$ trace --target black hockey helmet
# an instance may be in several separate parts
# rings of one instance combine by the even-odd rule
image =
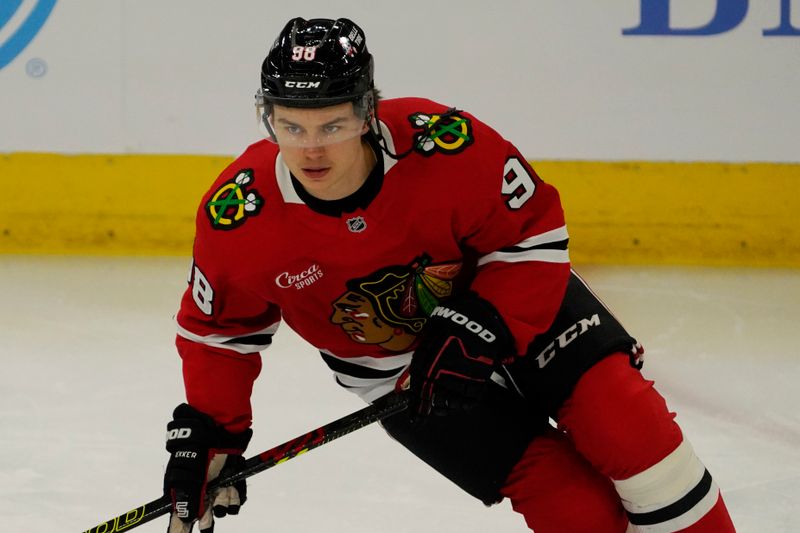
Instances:
[[[360,104],[363,98],[372,98],[374,65],[373,57],[367,49],[364,32],[353,22],[347,18],[306,20],[298,17],[289,21],[275,41],[262,65],[260,94],[264,104],[275,104],[292,107],[322,107],[351,101]],[[371,101],[364,107],[371,110]]]

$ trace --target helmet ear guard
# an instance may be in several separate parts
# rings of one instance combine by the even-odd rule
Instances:
[[[255,101],[256,115],[258,127],[262,134],[273,142],[277,143],[277,139],[271,126],[269,123],[269,118],[273,111],[273,104],[264,96],[263,89],[259,88],[256,92],[255,97]]]

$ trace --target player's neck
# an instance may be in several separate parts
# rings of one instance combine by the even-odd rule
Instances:
[[[364,185],[377,163],[376,155],[369,143],[364,139],[362,139],[361,146],[361,155],[352,169],[352,175],[354,179],[349,183],[349,187],[345,190],[339,192],[335,198],[327,198],[330,200],[336,200],[345,198],[355,193]]]
[[[377,157],[373,149],[364,137],[362,138],[361,145],[362,150],[361,157],[361,164],[359,165],[357,185],[350,193],[351,194],[355,192],[364,184],[377,163]]]

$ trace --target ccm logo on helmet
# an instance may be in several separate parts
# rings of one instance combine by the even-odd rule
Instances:
[[[177,428],[168,431],[166,436],[166,440],[182,439],[187,438],[191,435],[191,428]]]
[[[284,82],[285,87],[294,88],[319,88],[322,82],[316,81],[317,82],[311,81],[294,81],[288,80]]]
[[[431,317],[438,316],[449,319],[459,325],[463,325],[468,330],[478,335],[483,340],[488,343],[493,342],[497,336],[481,325],[462,314],[448,308],[440,306],[437,306],[431,314]]]

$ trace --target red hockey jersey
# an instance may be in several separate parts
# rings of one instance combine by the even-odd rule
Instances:
[[[179,310],[177,346],[182,358],[187,401],[232,431],[241,431],[251,424],[250,394],[261,367],[260,352],[268,347],[281,319],[319,350],[339,384],[370,401],[391,390],[410,361],[417,338],[436,303],[467,286],[495,305],[515,336],[518,354],[524,354],[532,338],[548,329],[562,301],[570,271],[564,217],[556,189],[542,181],[512,144],[471,115],[424,99],[406,98],[380,101],[380,129],[387,148],[393,153],[409,153],[396,161],[371,141],[379,162],[362,187],[351,198],[327,203],[310,197],[289,172],[276,145],[266,140],[252,145],[223,172],[203,198],[197,216],[192,273]]]

